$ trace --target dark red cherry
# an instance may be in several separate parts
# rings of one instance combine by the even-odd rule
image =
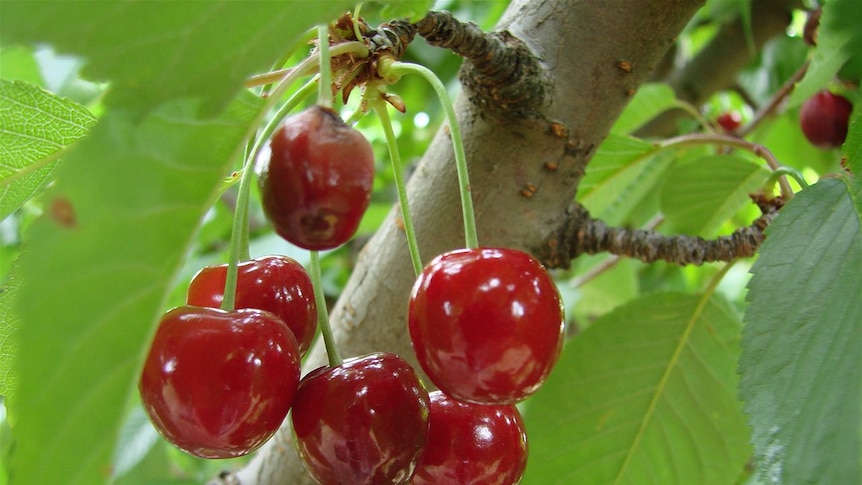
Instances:
[[[285,256],[266,256],[239,264],[235,304],[236,308],[252,308],[268,311],[279,317],[290,329],[296,338],[301,353],[305,353],[310,346],[316,330],[316,308],[311,280],[301,263]],[[227,269],[227,264],[204,267],[194,276],[189,286],[187,300],[188,305],[218,308],[222,305]]]
[[[335,248],[345,243],[353,236],[370,201],[374,175],[374,157],[372,147],[360,132],[345,124],[334,110],[315,106],[286,119],[270,140],[270,157],[260,168],[259,181],[264,211],[278,234],[296,246],[311,250],[323,250]]]
[[[173,444],[191,454],[202,458],[226,458],[244,455],[256,449],[272,436],[284,419],[292,403],[300,377],[300,356],[294,336],[284,323],[273,314],[259,310],[245,309],[229,312],[212,308],[184,306],[171,310],[162,317],[143,368],[139,388],[144,407],[156,428]]]
[[[308,472],[322,485],[361,484],[401,484],[408,483],[427,436],[429,405],[428,394],[411,367],[397,355],[385,353],[375,353],[363,357],[345,360],[342,365],[316,369],[303,378],[299,386],[291,414],[295,444]]]
[[[842,96],[831,93],[827,89],[819,92],[803,103],[800,113],[800,120],[801,128],[807,139],[815,146],[826,149],[840,147],[846,139],[850,115],[853,107],[851,102]]]
[[[431,402],[428,439],[413,476],[413,485],[461,484],[480,485],[511,485],[519,483],[526,467],[528,452],[526,432],[519,410],[514,405],[484,405],[460,402],[438,391],[429,394]]]
[[[537,390],[548,376],[561,351],[564,334],[564,317],[560,296],[554,283],[542,265],[526,253],[510,249],[481,248],[456,250],[437,257],[426,266],[414,285],[409,303],[408,326],[413,348],[422,367],[434,383],[445,393],[459,400],[485,404],[513,404],[526,398]]]
[[[739,113],[735,112],[727,112],[722,114],[717,117],[716,122],[727,132],[732,133],[736,131],[739,127],[741,125],[742,119]]]

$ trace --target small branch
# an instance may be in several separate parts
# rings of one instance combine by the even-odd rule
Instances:
[[[675,137],[655,143],[656,147],[667,148],[675,146],[717,144],[736,147],[750,152],[762,159],[766,162],[773,171],[779,170],[783,167],[771,151],[762,145],[745,140],[734,136],[718,134],[699,134],[695,133]],[[793,191],[785,177],[781,176],[778,181],[781,191],[783,197],[788,200],[793,197]]]
[[[447,12],[430,12],[415,25],[418,33],[431,45],[451,50],[469,62],[462,68],[460,79],[463,85],[470,93],[470,100],[488,114],[500,121],[529,117],[541,117],[540,109],[549,103],[552,88],[539,59],[534,56],[524,43],[507,32],[486,33],[472,22],[462,23]]]
[[[620,255],[611,255],[608,258],[591,268],[583,274],[571,280],[570,285],[574,288],[578,288],[586,284],[616,266],[622,259]],[[660,214],[653,218],[644,225],[644,230],[652,230],[659,226],[664,220],[664,216]]]
[[[784,202],[781,198],[755,200],[763,214],[749,226],[738,229],[730,235],[708,240],[694,236],[667,236],[648,230],[608,227],[603,221],[592,218],[582,205],[575,203],[571,209],[569,217],[553,240],[539,253],[544,264],[551,268],[569,268],[571,260],[581,254],[596,254],[602,252],[639,259],[648,263],[661,260],[682,265],[694,264],[699,265],[707,262],[726,261],[753,256],[765,238],[764,231],[777,214]]]
[[[797,82],[799,82],[807,71],[810,61],[806,61],[782,86],[771,99],[769,103],[757,110],[751,122],[737,130],[736,136],[744,137],[750,133],[766,118],[772,115],[795,88]]]

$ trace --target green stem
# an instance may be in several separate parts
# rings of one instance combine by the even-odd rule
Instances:
[[[248,228],[247,223],[249,194],[253,171],[251,167],[253,158],[249,156],[244,165],[239,187],[237,200],[234,213],[228,260],[228,266],[221,310],[234,311],[238,274],[238,264],[242,257],[248,258]]]
[[[265,126],[248,152],[248,156],[241,170],[237,201],[234,214],[224,294],[221,308],[231,312],[235,306],[235,295],[239,261],[249,259],[248,211],[248,203],[250,195],[251,180],[254,172],[253,168],[254,162],[258,157],[264,143],[268,141],[283,119],[303,100],[311,94],[316,87],[316,79],[312,79],[291,96],[285,104],[280,107],[273,117]]]
[[[285,76],[294,76],[294,81],[299,77],[314,74],[318,68],[318,64],[319,52],[310,55],[299,64],[293,67],[252,76],[246,80],[245,87],[250,88],[277,82],[287,78]],[[359,42],[351,41],[332,46],[329,50],[330,57],[334,57],[346,54],[351,54],[359,58],[366,58],[369,54],[369,50],[363,43]]]
[[[317,309],[317,322],[324,340],[324,344],[326,349],[330,366],[334,367],[342,364],[343,361],[338,351],[329,321],[327,306],[322,286],[321,269],[320,260],[318,251],[310,251],[310,277],[312,281],[314,296]]]
[[[809,185],[802,174],[796,169],[786,166],[781,166],[781,167],[773,171],[766,183],[766,187],[770,187],[781,177],[787,175],[792,177],[799,185],[803,189],[808,188]]]
[[[419,252],[418,242],[416,237],[409,206],[399,150],[397,145],[397,141],[385,103],[378,99],[373,105],[376,112],[381,121],[386,138],[400,206],[409,251],[415,274],[418,276],[422,270],[422,264]]]
[[[471,194],[466,157],[459,124],[455,113],[454,106],[442,82],[432,71],[420,65],[395,61],[382,67],[386,72],[385,78],[389,75],[398,77],[408,74],[414,74],[423,77],[432,87],[436,93],[442,105],[448,123],[453,146],[458,176],[464,223],[465,243],[467,248],[478,248],[478,240],[475,217]]]
[[[332,108],[333,105],[331,83],[331,70],[329,36],[328,25],[319,25],[318,30],[319,70],[320,80],[318,94],[318,105],[327,108]]]

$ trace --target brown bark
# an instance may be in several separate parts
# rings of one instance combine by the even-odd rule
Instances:
[[[470,167],[471,187],[478,223],[480,245],[503,246],[537,251],[562,224],[589,159],[639,85],[646,79],[703,0],[638,0],[576,1],[514,0],[498,27],[524,43],[542,62],[552,90],[550,102],[536,117],[499,120],[469,101],[469,93],[455,102]],[[397,353],[415,364],[406,331],[406,306],[414,278],[404,235],[397,225],[398,211],[394,208],[383,225],[361,252],[358,263],[330,318],[342,356],[350,356],[385,350]],[[464,245],[454,160],[447,129],[439,132],[407,186],[423,260]],[[312,483],[304,474],[289,441],[290,431],[287,423],[247,467],[235,475],[223,477],[223,482],[249,484],[289,484]],[[325,364],[326,358],[321,342],[311,350],[304,372]]]

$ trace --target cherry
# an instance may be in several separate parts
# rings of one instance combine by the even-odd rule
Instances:
[[[800,113],[801,128],[807,139],[815,146],[826,149],[838,147],[843,144],[847,134],[850,115],[853,107],[850,101],[842,96],[834,94],[826,90],[822,90],[803,103]]]
[[[397,355],[386,353],[375,353],[363,357],[345,360],[341,365],[316,369],[303,378],[299,385],[291,414],[295,444],[308,472],[321,484],[403,484],[409,481],[427,436],[429,405],[428,394],[412,368]]]
[[[371,146],[361,133],[344,123],[335,111],[319,106],[314,106],[288,118],[277,130],[270,141],[270,158],[261,165],[259,181],[264,211],[278,234],[296,246],[311,250],[333,249],[347,242],[354,234],[369,203],[374,175],[374,154]]]
[[[484,404],[513,404],[526,398],[537,390],[547,377],[560,354],[564,333],[564,320],[561,299],[554,283],[540,263],[525,253],[510,249],[481,248],[457,250],[438,256],[425,267],[414,285],[408,308],[408,326],[413,348],[420,364],[434,384],[447,394],[459,400]]]
[[[735,132],[741,124],[742,119],[739,113],[735,112],[727,112],[722,114],[717,117],[716,121],[726,132],[731,133]]]
[[[300,378],[300,354],[293,334],[279,318],[270,313],[253,309],[243,309],[230,312],[212,308],[181,306],[170,311],[162,317],[143,368],[139,389],[144,406],[156,428],[174,445],[195,456],[206,458],[226,458],[244,455],[256,449],[274,434],[290,408]]]
[[[413,485],[428,485],[450,483],[478,485],[510,485],[519,483],[527,464],[527,438],[521,415],[514,405],[483,405],[460,402],[439,391],[430,392],[430,411],[428,439],[413,476]]]
[[[285,256],[267,256],[239,263],[235,305],[238,308],[253,308],[271,312],[284,321],[293,333],[297,341],[300,351],[303,355],[310,346],[314,336],[317,324],[316,317],[317,308],[314,300],[312,282],[302,265],[298,262]],[[218,308],[222,305],[227,269],[227,264],[204,267],[194,276],[188,288],[187,304],[197,306]]]

